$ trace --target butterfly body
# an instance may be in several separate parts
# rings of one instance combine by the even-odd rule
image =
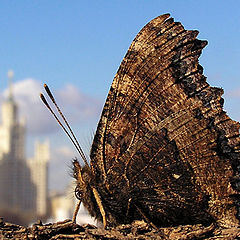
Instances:
[[[237,217],[238,212],[234,202],[239,199],[239,148],[240,144],[239,131],[239,124],[229,118],[223,110],[222,89],[210,87],[203,74],[203,70],[198,61],[201,52],[207,42],[196,39],[197,31],[186,31],[181,24],[176,22],[166,14],[156,18],[146,25],[135,38],[121,64],[110,89],[95,135],[90,156],[91,161],[89,169],[83,171],[81,167],[75,167],[75,172],[80,171],[82,180],[76,174],[77,190],[83,194],[80,198],[88,209],[91,215],[101,220],[105,216],[109,225],[116,225],[144,219],[159,227],[164,226],[199,223],[208,224],[215,221],[235,224],[239,223]]]

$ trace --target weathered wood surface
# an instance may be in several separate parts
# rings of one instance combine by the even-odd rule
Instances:
[[[50,224],[46,224],[44,225],[40,222],[28,228],[13,224],[3,222],[2,220],[0,223],[0,240],[9,239],[47,240],[66,239],[72,240],[87,239],[162,239],[174,240],[209,239],[230,239],[240,239],[240,228],[233,227],[231,228],[218,228],[215,224],[205,227],[201,224],[172,227],[160,228],[158,230],[154,229],[149,225],[142,221],[136,221],[131,224],[121,225],[115,228],[104,229],[89,225],[85,225],[81,226],[70,221],[72,220],[66,220],[66,221]]]

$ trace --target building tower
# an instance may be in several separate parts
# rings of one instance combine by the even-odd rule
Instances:
[[[36,142],[34,157],[31,159],[27,160],[25,154],[25,124],[19,121],[18,114],[18,108],[13,95],[13,88],[12,84],[13,72],[9,70],[8,74],[9,86],[9,90],[7,98],[3,103],[1,109],[2,113],[2,117],[0,125],[0,214],[6,221],[26,225],[40,218],[44,220],[47,216],[48,198],[48,172],[49,150],[49,142],[41,143]]]
[[[19,121],[18,118],[18,108],[16,103],[14,100],[13,95],[12,82],[13,72],[9,70],[8,74],[9,84],[9,91],[7,99],[3,102],[2,107],[2,125],[0,125],[0,159],[4,154],[8,154],[11,153],[11,157],[23,160],[25,156],[24,151],[25,132],[25,128],[24,123]]]
[[[48,204],[48,172],[49,150],[49,142],[47,141],[41,143],[37,142],[35,142],[35,146],[34,157],[28,161],[29,166],[31,171],[31,177],[36,187],[36,213],[38,218],[46,218],[47,216]]]
[[[9,87],[9,92],[7,98],[2,105],[2,119],[0,127],[0,215],[14,222],[17,218],[20,223],[24,224],[31,219],[35,208],[35,201],[29,201],[27,197],[29,193],[35,192],[35,187],[31,179],[30,170],[26,163],[25,152],[25,127],[24,123],[20,122],[18,116],[18,107],[14,99],[12,85],[13,71],[8,71]]]

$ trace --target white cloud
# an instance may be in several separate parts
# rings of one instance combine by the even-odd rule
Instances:
[[[240,96],[240,88],[239,88],[226,92],[226,96],[229,97],[239,98]]]
[[[72,148],[65,146],[60,146],[55,148],[51,148],[51,160],[49,163],[49,182],[50,184],[49,188],[52,189],[60,191],[64,191],[70,182],[73,180],[72,175],[72,169],[71,163],[74,156],[76,156],[76,153],[73,148]]]
[[[58,155],[62,156],[66,158],[70,158],[69,159],[73,157],[75,155],[73,154],[77,154],[72,150],[73,149],[66,146],[61,146],[56,149],[55,150],[55,154]]]
[[[68,111],[68,116],[70,116],[71,121],[75,122],[81,120],[88,120],[89,118],[96,117],[96,113],[98,115],[100,111],[100,102],[95,99],[80,92],[80,90],[72,85],[73,84],[68,84],[62,89],[56,92],[56,95],[59,100],[59,102],[64,110],[64,112]]]
[[[51,159],[49,163],[49,177],[50,189],[55,189],[60,191],[65,189],[69,182],[73,180],[71,176],[72,159],[76,157],[80,158],[77,152],[62,132],[55,134],[50,134],[62,130],[48,110],[41,101],[38,94],[44,90],[39,81],[29,78],[13,83],[13,93],[15,101],[19,107],[20,117],[24,117],[26,119],[27,137],[32,141],[36,138],[47,138],[50,140],[51,150]],[[70,124],[77,124],[84,126],[90,122],[95,122],[99,115],[101,110],[101,104],[93,97],[85,95],[76,87],[73,85],[69,84],[54,92],[55,97],[68,120]],[[8,95],[8,91],[7,89],[0,93],[0,107],[4,100]],[[83,135],[80,140],[84,140]],[[61,140],[63,135],[64,140]],[[65,145],[65,139],[67,143]]]
[[[49,188],[53,190],[57,190],[61,192],[65,190],[68,185],[74,180],[73,177],[73,169],[72,160],[77,157],[81,165],[83,165],[83,163],[74,148],[64,145],[57,146],[57,147],[52,144],[51,149],[51,159],[49,163]]]
[[[44,134],[48,134],[56,131],[60,129],[60,128],[48,110],[41,101],[39,97],[39,93],[43,91],[43,87],[41,86],[40,82],[34,79],[28,78],[13,84],[13,93],[17,103],[19,107],[20,116],[26,119],[27,130],[28,134],[35,135]],[[101,107],[99,101],[93,97],[85,95],[76,87],[73,85],[69,84],[55,92],[56,99],[61,107],[65,115],[71,124],[78,123],[90,122],[95,120],[99,116]],[[8,90],[5,90],[0,96],[0,103],[3,101],[3,95],[5,99],[8,94]]]

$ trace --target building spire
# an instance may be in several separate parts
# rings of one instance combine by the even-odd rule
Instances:
[[[9,89],[9,93],[8,97],[10,100],[13,99],[13,86],[12,81],[14,74],[13,70],[9,70],[7,76],[8,74],[8,81]]]

